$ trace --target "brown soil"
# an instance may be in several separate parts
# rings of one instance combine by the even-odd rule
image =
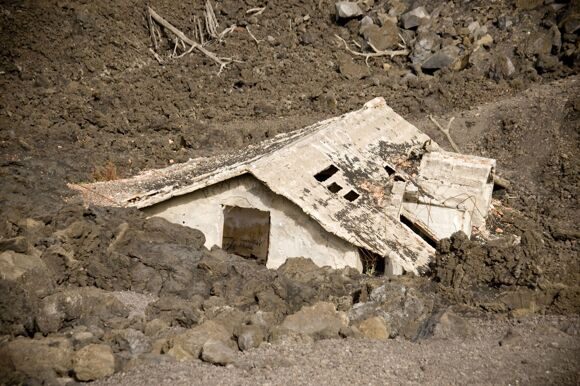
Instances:
[[[233,275],[224,279],[204,275],[203,269],[190,267],[199,286],[189,286],[187,276],[169,278],[142,268],[151,266],[147,252],[130,243],[121,226],[126,222],[139,241],[154,237],[160,251],[176,259],[188,252],[203,260],[208,252],[200,249],[199,235],[165,225],[149,224],[135,211],[83,210],[66,184],[130,176],[142,171],[238,148],[359,107],[374,96],[383,96],[391,107],[446,147],[448,143],[426,117],[432,113],[441,123],[455,116],[451,134],[464,152],[497,158],[499,173],[512,182],[508,191],[497,191],[494,212],[488,222],[493,235],[507,236],[490,243],[456,237],[442,244],[428,281],[419,278],[414,285],[428,295],[437,294],[436,305],[460,304],[470,312],[521,317],[536,312],[572,315],[580,313],[580,263],[578,259],[580,88],[578,82],[578,31],[568,32],[578,17],[580,3],[572,0],[559,9],[549,1],[526,10],[533,1],[500,2],[364,1],[364,10],[375,17],[395,3],[425,5],[429,12],[440,11],[433,29],[442,41],[469,38],[465,28],[474,20],[487,27],[494,44],[472,52],[466,67],[458,72],[445,69],[425,75],[405,57],[371,59],[353,58],[334,36],[365,43],[358,33],[360,21],[336,22],[333,2],[269,1],[263,14],[249,17],[245,10],[267,4],[263,2],[226,0],[213,4],[221,29],[236,23],[237,27],[221,41],[207,46],[220,56],[237,59],[218,75],[218,66],[198,52],[179,58],[170,58],[174,44],[167,34],[161,36],[160,65],[149,50],[151,43],[144,11],[147,4],[189,36],[193,36],[193,17],[203,15],[203,3],[131,0],[111,2],[13,0],[0,4],[0,239],[23,238],[30,247],[41,252],[53,276],[21,285],[1,282],[2,334],[33,334],[38,331],[33,315],[40,301],[58,288],[90,286],[109,291],[149,292],[152,284],[158,296],[207,297],[221,279],[225,298],[233,305],[238,287],[230,287]],[[381,285],[365,278],[351,278],[356,284],[333,287],[315,296],[324,286],[310,288],[307,295],[284,298],[283,314],[294,312],[305,304],[351,294],[354,298]],[[520,375],[535,366],[543,351],[526,343],[527,362],[517,367]],[[561,368],[557,381],[577,382],[578,361]],[[396,383],[430,382],[417,369],[390,380]],[[515,73],[506,77],[496,68],[502,54],[511,57]],[[505,383],[513,380],[499,375],[491,380],[458,376],[462,382]],[[73,254],[81,266],[68,266],[59,247]],[[441,366],[452,370],[458,357],[448,354]],[[554,356],[572,358],[578,342]],[[545,384],[539,372],[519,380]],[[537,328],[526,342],[544,339],[545,331]],[[259,271],[257,281],[269,282],[276,274]],[[389,341],[398,346],[388,355],[396,355],[410,343]],[[426,345],[428,353],[446,350],[434,342]],[[327,353],[336,349],[334,342],[315,348]],[[169,273],[172,260],[153,269]],[[185,324],[196,324],[196,315],[188,315]],[[446,18],[452,20],[453,32],[443,25]],[[111,239],[123,239],[111,252]],[[243,376],[221,371],[220,376]],[[139,276],[129,270],[140,266]],[[297,359],[298,368],[309,367]],[[374,357],[374,348],[364,348]]]

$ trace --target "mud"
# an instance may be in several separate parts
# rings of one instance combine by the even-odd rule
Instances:
[[[172,344],[181,333],[190,339],[216,323],[227,336],[227,345],[267,341],[309,342],[318,338],[279,329],[285,318],[321,301],[335,323],[346,315],[349,322],[335,337],[360,337],[359,325],[370,318],[381,317],[391,338],[432,339],[451,306],[461,315],[486,319],[521,318],[538,313],[569,315],[580,312],[580,262],[578,258],[580,88],[578,84],[578,0],[564,3],[521,1],[413,2],[413,6],[425,5],[434,18],[426,31],[399,30],[413,52],[410,57],[364,59],[350,55],[335,35],[366,48],[360,20],[336,21],[333,2],[269,1],[263,14],[251,16],[246,11],[263,3],[226,0],[213,4],[220,29],[237,25],[223,40],[206,46],[220,56],[237,59],[218,75],[218,66],[198,52],[173,59],[174,41],[162,32],[157,61],[149,50],[151,43],[144,11],[147,4],[189,36],[193,36],[193,17],[203,15],[203,3],[129,0],[120,2],[42,1],[21,0],[0,3],[0,261],[3,271],[0,286],[0,383],[42,379],[49,383],[73,381],[72,352],[92,343],[112,346],[118,371],[152,355],[193,355]],[[143,170],[236,149],[356,108],[376,96],[383,96],[389,105],[444,146],[449,145],[427,118],[431,113],[441,122],[455,117],[452,135],[463,151],[498,159],[498,172],[512,183],[507,190],[497,190],[488,226],[491,241],[457,235],[440,243],[428,277],[375,278],[348,270],[317,268],[307,258],[291,260],[276,272],[218,249],[206,250],[201,232],[144,216],[134,209],[85,208],[65,184],[131,176]],[[461,68],[423,71],[413,58],[420,54],[419,37],[441,47],[454,40],[462,47]],[[39,367],[19,363],[18,351],[9,348],[29,345],[61,353],[66,364],[56,369],[40,360]],[[362,2],[363,11],[379,23],[389,9],[410,9],[411,1]],[[475,21],[489,33],[493,41],[479,47],[468,28]]]

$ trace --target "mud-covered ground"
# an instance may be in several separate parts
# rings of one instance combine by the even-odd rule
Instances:
[[[174,58],[174,36],[160,28],[154,49],[145,12],[147,4],[187,35],[194,36],[195,17],[203,17],[204,3],[164,1],[1,1],[0,5],[0,289],[0,375],[3,383],[43,378],[48,383],[95,379],[83,372],[84,357],[104,357],[104,369],[111,352],[114,372],[161,361],[198,358],[205,343],[190,337],[205,334],[231,348],[263,359],[280,344],[316,344],[314,359],[353,343],[351,337],[389,338],[389,356],[410,349],[409,361],[453,347],[429,339],[461,339],[464,324],[498,323],[496,336],[523,317],[548,326],[553,319],[537,318],[534,314],[555,314],[564,319],[551,330],[536,328],[525,334],[524,353],[530,356],[517,366],[520,375],[530,368],[552,371],[550,361],[538,366],[542,348],[530,342],[550,340],[561,331],[564,348],[549,346],[560,363],[557,378],[534,376],[518,379],[532,383],[577,383],[578,315],[580,308],[578,165],[580,102],[578,67],[579,2],[575,1],[362,1],[359,5],[375,26],[368,28],[368,19],[336,20],[333,1],[220,1],[212,3],[220,31],[232,26],[230,32],[206,45],[207,50],[235,60],[223,69],[198,51]],[[137,211],[84,208],[65,184],[131,176],[143,170],[238,148],[353,109],[376,96],[383,96],[389,105],[447,148],[449,144],[427,117],[432,114],[442,125],[454,117],[451,134],[463,152],[497,158],[498,172],[512,183],[507,190],[497,190],[488,228],[497,239],[489,243],[457,237],[441,244],[429,277],[388,280],[344,271],[318,270],[301,259],[276,272],[216,250],[205,251],[200,233],[141,216]],[[288,333],[292,318],[305,306],[314,306],[313,316],[326,315],[328,324],[319,331]],[[372,52],[368,42],[383,49],[408,50],[408,55],[361,58],[346,50],[342,38],[354,52]],[[509,383],[517,378],[486,378],[466,367],[459,383]],[[263,382],[286,383],[267,374],[291,374],[309,367],[297,359],[289,372],[275,365],[266,368]],[[392,383],[431,383],[422,369],[415,374],[389,372]],[[430,20],[406,29],[405,13],[424,4]],[[441,70],[426,64],[428,59],[443,52],[453,62]],[[219,372],[219,377],[240,377],[249,360],[236,358],[237,369]],[[268,344],[255,353],[239,339],[247,334]],[[456,356],[450,351],[436,367],[455,369]],[[451,335],[437,338],[436,327],[448,323]],[[59,366],[39,360],[46,355],[59,355]],[[372,356],[380,343],[360,349]],[[509,346],[505,361],[522,347]],[[466,344],[483,348],[471,334]],[[321,338],[337,338],[330,343],[318,343]],[[181,337],[194,345],[179,346]],[[142,306],[138,313],[129,306],[134,303]],[[266,6],[262,13],[247,11]]]

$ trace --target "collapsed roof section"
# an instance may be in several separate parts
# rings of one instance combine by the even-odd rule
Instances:
[[[434,250],[431,243],[460,229],[470,234],[472,225],[482,225],[488,209],[493,186],[494,160],[445,152],[427,136],[394,112],[382,98],[375,98],[364,105],[363,109],[317,123],[299,131],[283,135],[231,155],[193,160],[163,169],[148,171],[133,178],[72,187],[82,192],[89,203],[110,206],[131,206],[142,208],[186,194],[245,173],[251,173],[274,192],[290,200],[328,231],[356,246],[389,258],[407,271],[419,273],[425,268]]]

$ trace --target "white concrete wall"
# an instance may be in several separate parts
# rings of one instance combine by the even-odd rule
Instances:
[[[300,208],[285,198],[275,194],[254,177],[248,174],[206,188],[189,194],[171,199],[143,210],[147,215],[163,217],[169,221],[201,230],[206,236],[206,247],[210,248],[214,245],[222,247],[223,225],[223,206],[228,205],[269,211],[271,218],[270,241],[267,267],[275,269],[284,263],[288,257],[309,257],[318,265],[339,268],[350,266],[362,271],[362,265],[360,261],[357,248],[325,230],[317,223],[302,212]]]

